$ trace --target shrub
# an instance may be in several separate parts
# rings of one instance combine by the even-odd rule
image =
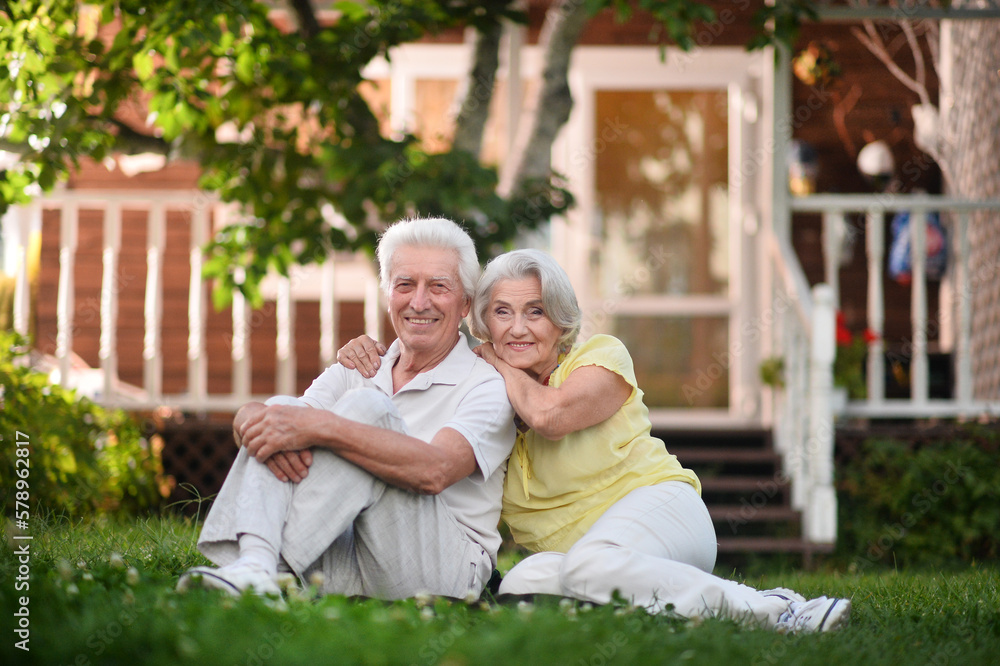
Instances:
[[[29,461],[26,487],[32,511],[79,516],[100,512],[121,511],[132,513],[158,508],[167,488],[159,453],[150,442],[141,436],[139,425],[123,411],[105,409],[67,389],[50,383],[47,376],[17,362],[29,349],[24,338],[9,332],[0,332],[0,439],[0,470],[2,474],[3,502],[6,509],[13,509],[16,499],[15,479],[24,478],[23,465],[20,478],[16,466],[18,441],[28,441],[28,455],[21,458]]]
[[[851,558],[853,565],[862,568],[878,565],[910,565],[931,566],[996,558],[1000,551],[1000,503],[997,496],[1000,485],[1000,434],[994,429],[970,426],[958,431],[954,439],[925,442],[912,442],[889,439],[868,439],[843,463],[839,472],[840,504],[840,536],[837,552]]]

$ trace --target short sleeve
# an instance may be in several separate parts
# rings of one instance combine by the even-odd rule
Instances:
[[[633,363],[630,355],[624,344],[613,336],[600,334],[593,336],[573,349],[566,358],[560,368],[559,384],[575,369],[587,366],[598,366],[603,367],[623,377],[633,388],[633,395],[637,385]]]
[[[345,392],[352,387],[348,373],[353,372],[338,364],[330,366],[314,380],[301,398],[302,401],[315,408],[330,410]]]
[[[468,477],[475,483],[482,483],[503,466],[513,447],[515,433],[513,421],[514,412],[509,402],[502,377],[498,373],[495,378],[491,378],[477,385],[464,396],[451,419],[441,426],[451,428],[462,434],[472,447],[477,461],[478,470]]]

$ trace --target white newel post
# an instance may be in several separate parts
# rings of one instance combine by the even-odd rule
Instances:
[[[827,284],[820,284],[813,287],[812,340],[810,352],[809,383],[809,431],[806,447],[809,475],[809,497],[803,518],[804,535],[807,541],[815,543],[832,543],[836,541],[837,525],[837,502],[833,482],[834,431],[832,405],[833,375],[833,364],[835,351],[835,303],[833,299],[833,291]]]

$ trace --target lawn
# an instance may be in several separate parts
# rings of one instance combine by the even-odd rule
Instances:
[[[390,603],[339,598],[270,600],[249,596],[237,599],[200,589],[179,593],[174,590],[180,572],[203,561],[193,548],[198,526],[184,519],[155,517],[130,521],[32,524],[31,541],[4,536],[0,556],[0,607],[8,625],[0,645],[0,662],[7,664],[236,664],[259,665],[337,663],[392,664],[569,664],[575,666],[642,663],[741,664],[932,664],[936,666],[997,663],[1000,648],[1000,573],[995,567],[977,566],[955,571],[887,571],[852,575],[831,570],[814,573],[783,571],[756,575],[744,582],[762,587],[789,586],[809,596],[822,594],[854,597],[852,624],[836,633],[787,637],[718,619],[697,623],[616,607],[593,607],[555,599],[509,605],[429,599]],[[15,555],[27,544],[28,556]]]

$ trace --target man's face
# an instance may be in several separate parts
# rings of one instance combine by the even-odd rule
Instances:
[[[460,321],[469,313],[470,301],[465,297],[458,273],[458,256],[454,250],[443,248],[404,246],[395,251],[390,275],[389,308],[391,322],[404,350],[424,354],[447,353],[455,344]]]

